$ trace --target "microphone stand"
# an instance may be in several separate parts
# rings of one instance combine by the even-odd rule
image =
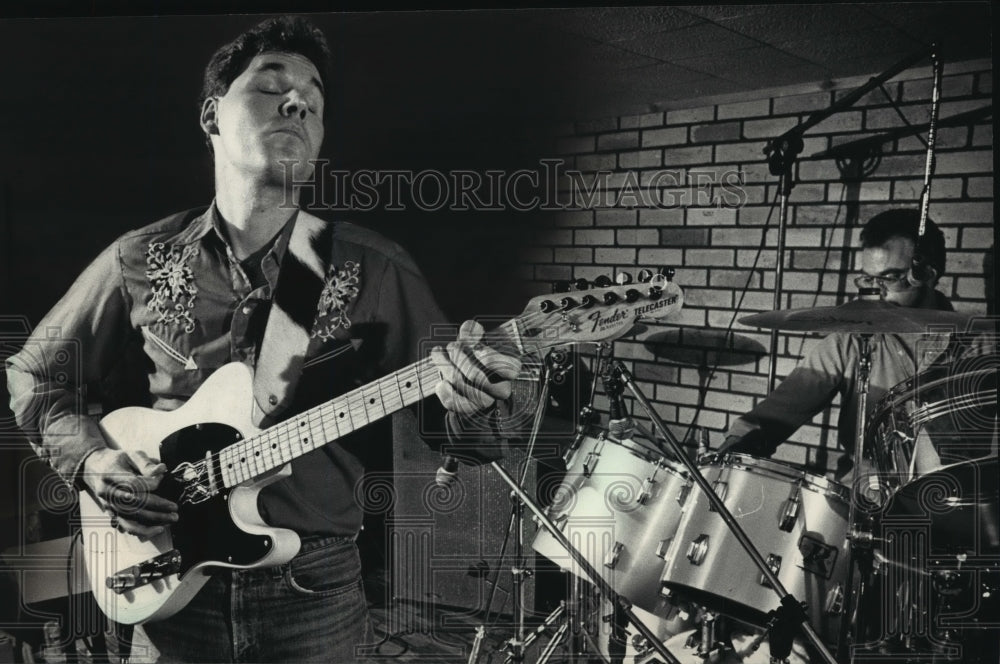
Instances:
[[[813,113],[804,121],[767,143],[763,150],[771,174],[779,176],[779,206],[778,239],[775,282],[772,308],[776,310],[784,308],[780,300],[783,288],[784,259],[789,195],[794,185],[793,172],[795,161],[803,148],[803,135],[807,130],[829,117],[852,106],[865,94],[935,51],[933,46],[912,55],[897,63],[878,76],[871,79],[827,108]],[[768,371],[768,391],[775,388],[778,330],[772,328],[770,336],[770,359]]]
[[[522,604],[523,584],[528,573],[523,560],[524,535],[523,520],[523,506],[511,494],[512,504],[507,533],[514,533],[513,565],[511,569],[513,611],[517,634],[506,643],[511,649],[510,661],[522,663],[527,645],[524,610]],[[553,372],[546,363],[540,385],[540,389],[525,458],[518,482],[518,487],[523,486],[526,479],[536,440],[546,408]],[[467,664],[476,664],[479,658],[480,646],[485,635],[485,625],[479,625]],[[498,564],[486,606],[486,621],[488,624],[497,586],[500,566]],[[500,554],[500,561],[505,557],[506,539]],[[493,466],[498,467],[494,461]]]
[[[652,406],[635,384],[632,376],[620,361],[613,361],[611,370],[630,390],[656,427],[662,432],[678,461],[684,465],[692,480],[698,485],[714,509],[722,519],[780,599],[781,606],[774,614],[772,621],[775,628],[772,634],[772,659],[775,655],[774,632],[787,637],[787,648],[791,647],[790,633],[794,626],[798,626],[827,664],[838,664],[810,624],[802,606],[784,587],[724,503],[715,492],[693,462],[684,453],[677,441],[667,433],[668,429]]]

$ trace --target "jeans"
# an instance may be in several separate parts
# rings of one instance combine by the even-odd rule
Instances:
[[[359,553],[352,537],[328,537],[303,541],[301,552],[286,565],[252,570],[217,571],[205,586],[185,608],[170,618],[143,626],[147,636],[160,653],[158,661],[163,664],[179,662],[364,662],[359,646],[375,643],[362,584]]]

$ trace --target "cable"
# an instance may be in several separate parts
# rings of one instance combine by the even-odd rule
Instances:
[[[756,272],[759,261],[767,242],[767,234],[780,192],[776,187],[775,200],[773,200],[763,227],[761,241],[752,265],[749,270],[747,280],[743,287],[738,300],[734,308],[734,312],[725,331],[726,339],[730,335],[750,285]],[[681,441],[689,441],[701,413],[704,408],[704,400],[699,400],[693,416]],[[719,365],[719,356],[707,373],[706,391],[714,377]]]
[[[890,104],[902,121],[906,126],[912,128],[913,126],[902,112],[897,103],[891,96],[882,84],[878,85]],[[927,141],[916,132],[914,135],[923,145],[926,149],[928,146]]]

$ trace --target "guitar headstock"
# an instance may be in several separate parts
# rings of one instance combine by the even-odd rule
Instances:
[[[537,348],[577,342],[597,342],[613,340],[627,333],[639,319],[661,319],[678,312],[683,304],[683,292],[672,280],[674,270],[664,269],[655,274],[646,269],[641,271],[636,282],[626,273],[619,273],[615,283],[608,277],[598,277],[593,283],[580,279],[571,285],[567,282],[560,282],[553,286],[553,294],[532,298],[521,315],[514,319],[523,341]]]

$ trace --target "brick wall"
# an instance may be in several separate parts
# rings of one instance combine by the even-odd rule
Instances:
[[[582,173],[560,179],[560,196],[569,208],[550,214],[526,257],[523,272],[543,293],[549,280],[588,278],[646,267],[674,266],[687,303],[680,317],[668,323],[652,325],[638,335],[614,342],[614,356],[625,361],[663,418],[682,437],[695,414],[701,376],[697,367],[656,358],[647,343],[651,337],[675,340],[693,331],[710,334],[726,329],[734,315],[745,283],[749,284],[738,313],[743,315],[772,309],[777,239],[777,208],[766,228],[777,181],[763,161],[763,145],[863,82],[855,78],[829,90],[809,85],[710,104],[695,101],[673,110],[562,125],[555,147],[568,168]],[[811,159],[811,154],[904,124],[878,89],[852,107],[808,130],[789,209],[782,307],[830,306],[843,302],[855,290],[849,277],[857,271],[859,227],[881,209],[918,204],[923,179],[925,148],[915,136],[887,142],[879,159],[854,160],[866,170],[858,180],[844,176],[835,159]],[[949,267],[939,286],[961,311],[986,313],[986,266],[994,238],[992,121],[939,129],[936,176],[932,185],[931,215],[945,232]],[[768,358],[749,353],[735,358],[743,363],[719,368],[710,379],[698,423],[710,430],[713,447],[719,445],[726,428],[767,393]],[[991,103],[991,65],[987,61],[946,66],[940,118]],[[824,468],[834,460],[836,408],[820,415],[778,450],[777,458]],[[929,119],[930,71],[885,85],[911,123],[921,124]],[[786,376],[817,336],[783,333],[779,338],[778,377]],[[769,345],[768,333],[735,323],[741,341]],[[661,204],[651,204],[650,189]]]

